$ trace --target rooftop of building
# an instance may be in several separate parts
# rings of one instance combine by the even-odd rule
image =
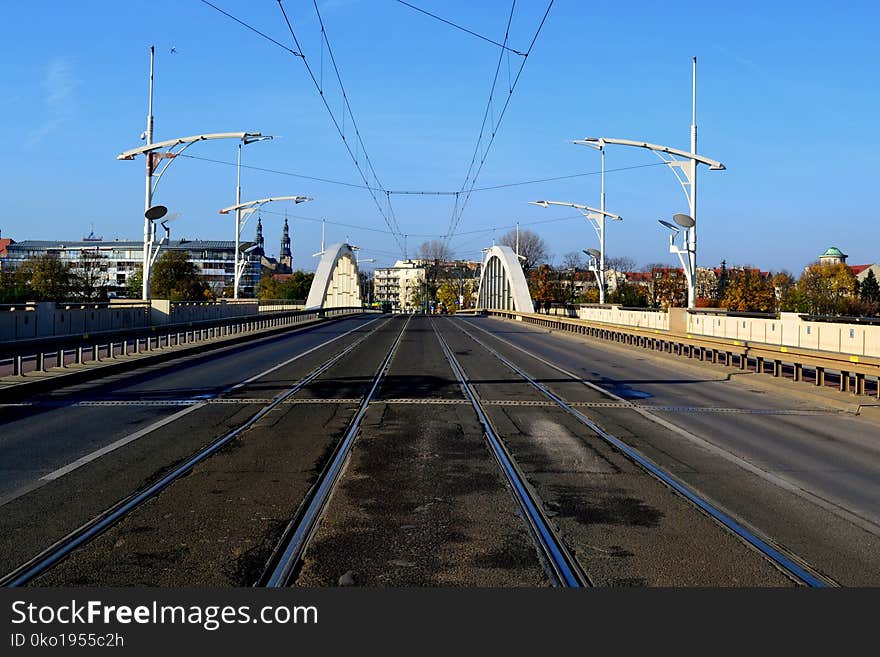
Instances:
[[[820,257],[848,257],[841,250],[834,246],[830,246]]]

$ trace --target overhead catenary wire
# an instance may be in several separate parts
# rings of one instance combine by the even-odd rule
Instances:
[[[358,159],[353,152],[344,132],[323,91],[323,82],[317,79],[303,51],[294,31],[281,0],[277,0],[286,24],[296,46],[297,50],[295,51],[251,26],[207,0],[200,0],[205,4],[245,27],[259,34],[273,43],[287,51],[293,53],[302,60],[337,131],[342,140],[347,152],[354,163],[364,183],[363,188],[369,191],[377,209],[400,246],[399,233],[399,227],[395,232],[396,227],[377,199],[375,192],[378,190],[385,191],[368,156],[359,132],[355,123],[355,132],[370,169],[375,185],[371,185]],[[316,1],[314,7],[321,25],[322,37],[322,49],[325,42],[332,61],[336,70],[337,76],[347,109],[351,114],[351,109],[335,62]],[[338,184],[345,184],[338,181],[334,181]]]
[[[346,138],[344,129],[330,106],[322,87],[304,54],[301,58],[338,133],[351,159],[359,173],[372,198],[377,209],[397,242],[402,251],[403,247],[400,238],[401,230],[395,224],[392,214],[383,208],[374,191],[377,186],[384,190],[362,140],[343,84],[318,6],[316,0],[313,0],[313,5],[321,27],[321,37],[327,48],[329,57],[337,76],[337,80],[347,109],[351,117],[357,139],[372,176],[376,182],[376,186],[371,185],[366,175]],[[303,51],[283,4],[282,0],[277,0],[279,8],[298,51]]]
[[[469,34],[506,50],[520,56],[526,57],[527,54],[511,48],[505,44],[499,43],[485,36],[475,32],[453,22],[436,15],[402,0],[396,0],[400,3],[414,10],[446,24],[454,28],[465,32]]]
[[[296,57],[304,57],[301,53],[289,48],[283,44],[247,23],[232,15],[207,0],[200,0],[203,4],[207,5],[243,26],[247,29],[252,31],[260,36],[285,50]]]
[[[467,204],[493,144],[516,87],[519,81],[528,58],[542,30],[555,0],[550,0],[538,27],[521,62],[513,81],[509,86],[508,94],[496,123],[493,116],[491,134],[489,142],[482,154],[476,172],[470,177],[474,161],[473,157],[464,182],[460,190],[463,194],[463,198],[456,198],[456,204],[447,234],[443,240],[448,241],[455,233],[460,222]],[[503,49],[500,54],[486,112],[491,108],[498,73],[505,52]],[[480,131],[475,150],[475,156],[481,144],[485,126],[486,114],[484,114],[483,124]],[[513,6],[505,37],[506,43],[513,14]],[[468,192],[464,193],[469,176],[471,180],[471,188]]]
[[[440,190],[384,190],[380,188],[349,182],[258,166],[241,164],[241,168],[261,172],[299,178],[313,181],[359,189],[367,189],[392,195],[456,195],[460,192]],[[470,192],[481,192],[576,178],[600,175],[602,171],[591,171],[573,174],[520,181],[476,188]],[[179,154],[178,157],[230,166],[239,166],[237,162],[221,160],[188,154]],[[656,166],[665,166],[666,162],[654,162],[645,164],[606,169],[606,174]]]

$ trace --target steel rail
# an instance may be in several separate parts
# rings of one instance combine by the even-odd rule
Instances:
[[[833,580],[815,571],[800,558],[772,544],[771,540],[763,538],[702,497],[692,489],[637,450],[600,427],[591,419],[537,381],[508,359],[459,324],[457,328],[494,356],[545,396],[571,415],[651,475],[671,488],[760,553],[791,578],[809,587],[818,588],[837,585]],[[526,350],[503,338],[493,336],[497,339],[578,382],[607,395],[601,387],[591,385],[575,374]],[[492,335],[484,329],[471,324],[475,328]]]
[[[11,588],[23,586],[47,571],[75,550],[98,536],[125,517],[129,513],[160,493],[175,481],[185,475],[195,466],[208,458],[249,428],[340,360],[391,320],[388,319],[312,370],[295,384],[277,396],[243,423],[201,449],[156,481],[124,498],[0,579],[0,586]],[[286,362],[293,362],[364,327],[362,325],[307,350]]]
[[[339,479],[360,429],[361,423],[392,361],[412,316],[408,316],[402,328],[375,374],[371,388],[360,401],[358,409],[341,441],[336,446],[327,464],[307,494],[269,559],[263,574],[256,585],[272,588],[287,587],[294,581],[304,554],[317,529],[328,502]]]
[[[538,548],[555,585],[566,587],[586,587],[592,585],[589,579],[553,529],[540,504],[525,482],[524,476],[502,441],[484,410],[463,368],[458,362],[433,320],[432,327],[443,351],[463,391],[473,407],[483,427],[486,438],[524,516],[533,539]]]

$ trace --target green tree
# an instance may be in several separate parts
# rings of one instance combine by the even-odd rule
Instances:
[[[304,301],[307,299],[311,284],[314,278],[314,273],[298,270],[289,275],[288,277],[279,283],[278,290],[279,296],[276,298]]]
[[[458,287],[451,282],[447,281],[440,285],[438,292],[438,299],[450,314],[454,314],[457,308],[458,296]]]
[[[143,292],[143,277],[142,266],[138,266],[136,270],[127,276],[125,285],[127,298],[132,299],[141,299]]]
[[[609,303],[632,307],[648,307],[649,303],[648,297],[644,288],[640,286],[633,285],[625,280],[621,280],[615,289],[606,297]]]
[[[860,298],[862,301],[873,302],[880,302],[880,287],[873,271],[869,269],[867,275],[860,285]]]
[[[268,300],[279,299],[278,284],[273,275],[269,271],[263,272],[257,286],[257,295],[259,300]]]
[[[160,257],[153,268],[151,284],[151,296],[158,299],[168,299],[174,301],[193,301],[211,299],[211,294],[209,288],[199,275],[197,266],[192,262],[186,252],[166,250]]]
[[[797,285],[798,292],[803,298],[808,312],[823,315],[833,315],[846,314],[851,311],[855,299],[856,279],[848,267],[844,263],[830,264],[814,263],[806,268]]]
[[[682,271],[665,267],[652,267],[652,282],[651,290],[652,298],[652,306],[658,308],[685,307],[687,303],[687,283]]]
[[[775,290],[772,281],[762,278],[757,270],[743,270],[730,277],[727,285],[725,294],[722,300],[722,306],[731,311],[754,312],[775,312],[776,304]]]
[[[29,290],[21,300],[46,301],[63,301],[69,298],[74,290],[75,277],[67,264],[47,254],[27,260],[20,266],[15,275],[16,279],[15,288],[21,291]]]

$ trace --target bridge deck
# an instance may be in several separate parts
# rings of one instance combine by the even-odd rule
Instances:
[[[249,586],[260,581],[336,457],[342,465],[293,577],[294,585],[539,586],[561,583],[546,555],[557,549],[570,555],[588,584],[604,586],[780,586],[808,584],[880,585],[880,453],[877,423],[842,412],[823,400],[824,390],[794,397],[748,372],[693,362],[499,319],[372,315],[346,319],[63,388],[0,409],[0,449],[5,472],[0,484],[0,573],[14,570],[136,491],[145,489],[223,435],[229,440],[184,469],[182,473],[30,580],[37,585]],[[549,546],[543,545],[514,490],[519,485],[533,501],[538,520],[547,523]],[[480,423],[486,421],[512,463],[513,475],[505,475]],[[350,453],[333,453],[346,433],[354,435]],[[475,399],[471,402],[456,375],[458,367]],[[743,530],[736,534],[718,518],[729,518]],[[662,476],[648,470],[637,458],[650,461]]]

